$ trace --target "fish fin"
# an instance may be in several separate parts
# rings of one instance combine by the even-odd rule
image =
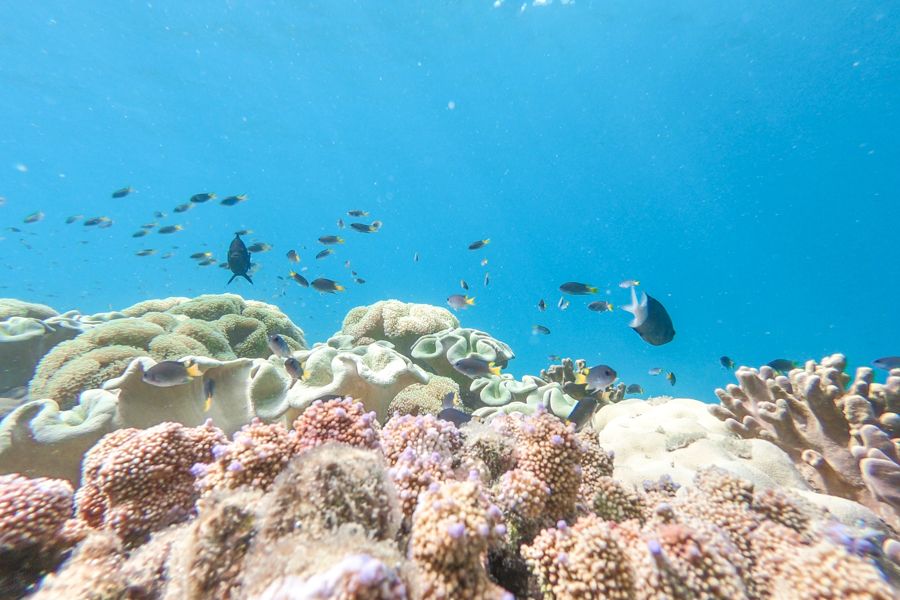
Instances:
[[[339,284],[335,284],[335,290],[338,291],[344,291],[346,288],[343,286]]]
[[[342,244],[346,241],[342,238],[337,236],[336,241],[338,244]]]
[[[487,238],[482,240],[483,244],[487,245],[488,244],[489,244],[491,240],[490,238]]]
[[[190,364],[185,364],[186,369],[189,376],[194,377],[201,377],[203,374],[199,368],[196,363],[191,362]]]
[[[588,286],[587,289],[590,292],[588,293],[594,294],[598,292],[598,287]]]
[[[471,297],[471,298],[466,296],[465,298],[465,302],[467,305],[474,306],[475,304],[475,297]]]
[[[580,372],[576,374],[575,383],[578,385],[582,385],[586,384],[587,380],[585,374],[584,374]]]
[[[608,303],[608,309],[611,311],[613,311],[615,308],[614,304]]]
[[[634,287],[631,287],[631,303],[628,305],[620,307],[627,312],[631,313],[634,317],[628,326],[634,328],[641,326],[646,321],[648,312],[647,303],[647,295],[642,292],[642,296],[639,302]]]
[[[253,282],[249,275],[245,274],[243,274],[242,277],[244,277],[252,286]]]
[[[233,275],[232,276],[228,281],[226,285],[228,285],[233,282],[233,281],[237,276],[237,274]]]
[[[636,286],[640,285],[640,281],[635,280],[632,287],[636,287]]]
[[[204,412],[209,412],[209,411],[211,407],[212,399],[212,395],[208,395],[206,398],[204,406]]]
[[[501,375],[501,367],[496,365],[492,362],[488,364],[489,372],[497,376]]]

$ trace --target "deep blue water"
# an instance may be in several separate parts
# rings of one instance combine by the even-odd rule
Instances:
[[[513,374],[536,373],[553,353],[610,364],[629,382],[641,382],[648,394],[671,393],[712,401],[712,389],[732,379],[717,363],[722,353],[754,366],[778,357],[804,359],[842,350],[857,364],[898,352],[900,271],[896,238],[900,192],[900,10],[897,2],[659,2],[589,1],[541,6],[487,0],[409,2],[110,1],[0,3],[0,197],[0,227],[18,226],[26,233],[0,232],[0,294],[90,312],[120,308],[146,298],[230,291],[280,305],[316,342],[333,333],[349,308],[387,298],[442,304],[466,278],[477,305],[459,315],[464,325],[485,329],[514,347]],[[650,347],[627,327],[626,294],[616,283],[633,277],[672,314],[678,335],[667,346]],[[234,230],[247,227],[275,249],[259,256],[255,286],[240,281],[226,287],[227,271],[196,266],[188,254],[210,249],[223,261]],[[556,308],[559,284],[571,280],[596,284],[617,307],[614,314],[591,314],[580,297],[564,312]],[[308,277],[327,276],[347,285],[347,292],[329,297],[277,280],[290,268],[284,253],[298,249]],[[336,230],[337,219],[353,208],[366,209],[385,226],[374,236]],[[229,209],[211,201],[179,216],[171,208],[204,191],[250,195],[246,203]],[[184,224],[182,233],[130,237],[157,209],[169,213],[163,224]],[[347,240],[334,256],[316,262],[317,236],[341,233]],[[73,214],[113,218],[108,230],[63,224]],[[677,373],[676,387],[646,372],[657,365]],[[484,236],[493,240],[483,251],[469,252],[465,246]],[[138,192],[118,201],[109,194],[128,184]],[[347,260],[367,283],[355,284],[343,264]],[[22,218],[40,209],[45,220],[25,226]],[[532,336],[533,323],[550,327],[550,336]],[[154,257],[134,256],[144,247],[160,250]],[[551,306],[543,315],[534,307],[541,297]]]

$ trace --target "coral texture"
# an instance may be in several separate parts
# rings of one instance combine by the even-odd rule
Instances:
[[[345,316],[340,334],[351,336],[353,345],[363,345],[377,341],[388,341],[401,354],[408,355],[411,347],[420,337],[448,329],[460,327],[456,317],[446,309],[426,304],[405,303],[395,300],[378,301],[371,305],[354,308]]]
[[[476,358],[503,368],[516,356],[509,346],[486,333],[475,329],[457,327],[422,336],[410,349],[410,356],[416,363],[432,373],[452,379],[458,384],[465,398],[471,383],[471,378],[454,369],[452,365],[458,360],[466,358]]]
[[[802,368],[792,369],[787,376],[779,375],[767,365],[757,370],[741,367],[736,373],[739,384],[716,390],[721,404],[710,408],[712,414],[723,421],[731,432],[744,438],[758,438],[773,443],[788,454],[814,490],[857,501],[876,510],[896,524],[900,523],[900,497],[887,491],[900,479],[897,443],[891,442],[887,431],[879,431],[882,421],[890,423],[892,414],[900,410],[900,372],[891,374],[884,385],[873,383],[872,369],[860,368],[853,383],[844,371],[847,363],[844,355],[836,354],[823,358],[820,364],[809,360]]]

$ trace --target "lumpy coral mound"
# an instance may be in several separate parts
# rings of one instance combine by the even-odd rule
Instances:
[[[588,430],[579,432],[546,410],[498,416],[489,424],[473,422],[460,427],[431,415],[397,415],[382,425],[352,397],[315,401],[292,423],[253,421],[229,438],[210,424],[192,428],[168,422],[145,430],[125,429],[107,435],[87,453],[72,520],[72,491],[67,485],[13,475],[0,479],[1,538],[14,551],[52,548],[74,524],[84,538],[64,564],[42,564],[20,576],[20,590],[52,570],[38,596],[45,598],[131,597],[156,598],[534,599],[642,599],[897,598],[896,542],[889,531],[839,525],[828,513],[783,490],[761,488],[722,468],[700,468],[693,482],[679,487],[667,478],[636,488],[615,478],[614,459]],[[24,524],[18,513],[34,514]]]

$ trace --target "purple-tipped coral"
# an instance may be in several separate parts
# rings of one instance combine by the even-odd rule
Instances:
[[[413,518],[413,532],[410,542],[410,557],[418,568],[422,581],[422,593],[424,598],[442,598],[501,599],[506,592],[490,580],[484,566],[489,548],[499,541],[497,514],[477,481],[449,481],[423,493]]]
[[[194,464],[211,461],[213,447],[226,441],[223,432],[209,424],[191,428],[175,423],[164,423],[145,430],[122,429],[105,436],[85,455],[82,471],[82,485],[76,494],[77,516],[92,528],[111,528],[128,545],[140,544],[154,531],[190,516],[198,495],[191,470]]]
[[[197,484],[204,493],[208,493],[214,489],[235,489],[241,486],[247,486],[264,491],[269,489],[274,480],[284,469],[290,459],[299,452],[298,434],[294,430],[289,431],[279,424],[265,424],[256,419],[233,435],[233,441],[214,446],[212,452],[214,460],[210,464],[197,463],[190,470],[198,480]]]
[[[294,421],[293,426],[298,435],[298,451],[307,450],[331,441],[363,448],[380,449],[380,427],[374,413],[365,411],[364,405],[349,398],[322,401],[318,400],[314,402]]]

